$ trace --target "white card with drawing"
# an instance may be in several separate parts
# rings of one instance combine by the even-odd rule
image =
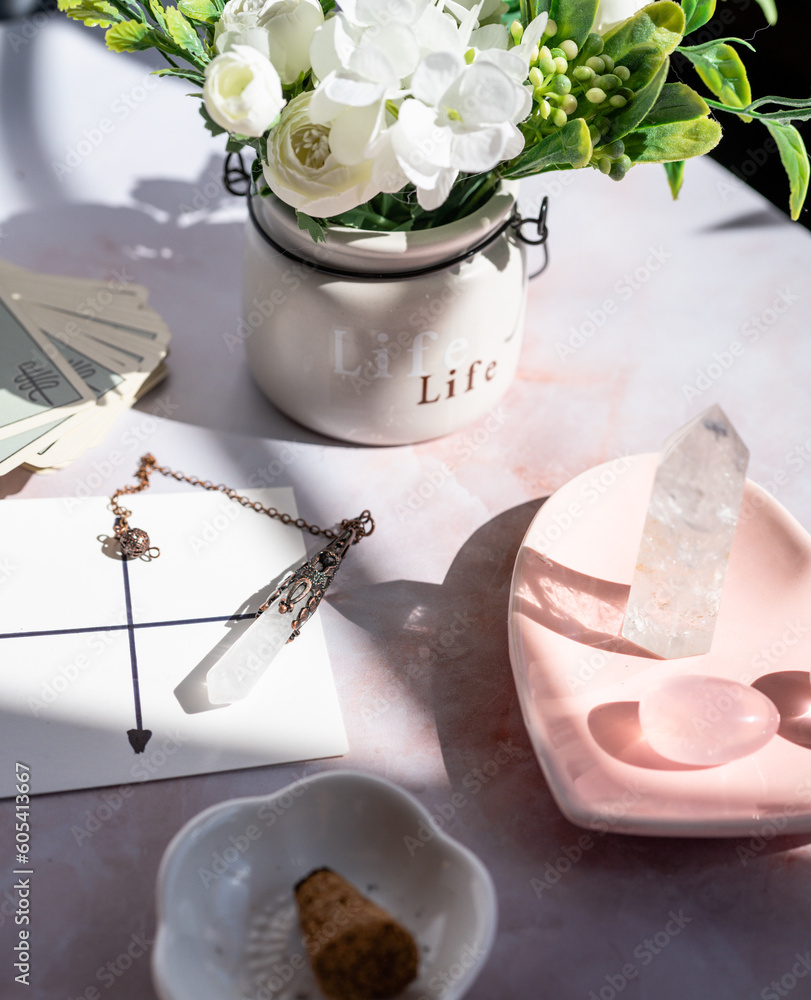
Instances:
[[[104,498],[7,500],[0,503],[0,756],[30,765],[34,793],[113,785],[345,754],[347,743],[319,617],[308,622],[296,640],[284,646],[249,697],[231,705],[214,705],[208,700],[205,677],[215,660],[252,622],[253,614],[284,574],[304,562],[305,550],[300,532],[214,493],[180,493],[130,497],[131,526],[146,529],[161,557],[122,561],[104,536],[112,536],[113,517]],[[250,497],[296,515],[292,489],[254,490]],[[13,795],[13,772],[0,778],[0,796]]]

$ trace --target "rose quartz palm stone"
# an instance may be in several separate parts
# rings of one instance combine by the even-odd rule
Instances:
[[[752,754],[765,745],[776,733],[780,722],[778,710],[770,699],[756,689],[729,679],[702,675],[677,675],[666,678],[643,693],[639,705],[640,726],[652,749],[667,759],[684,764],[709,766],[723,764]]]

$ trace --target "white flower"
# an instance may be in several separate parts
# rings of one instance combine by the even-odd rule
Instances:
[[[532,54],[535,47],[539,45],[548,21],[548,13],[543,12],[532,20],[523,33],[521,42],[508,50],[504,47],[496,45],[480,49],[476,54],[476,61],[487,61],[500,68],[520,89],[516,91],[517,104],[511,120],[515,123],[522,121],[530,113],[532,106],[531,88],[524,86],[527,79]],[[494,30],[495,26],[491,26],[473,32],[471,40],[475,45],[481,33]]]
[[[421,56],[424,57],[431,53],[442,51],[462,54],[471,46],[471,35],[478,24],[478,18],[483,0],[468,9],[455,4],[444,4],[452,13],[443,9],[443,3],[429,5],[414,24],[414,30],[420,44]]]
[[[340,11],[352,25],[361,28],[382,27],[394,21],[407,24],[416,22],[423,12],[435,0],[388,0],[384,3],[379,0],[340,0]]]
[[[215,46],[219,54],[228,51],[236,45],[251,46],[264,55],[273,63],[284,85],[290,85],[310,69],[309,46],[315,31],[325,20],[319,0],[228,0],[215,27]]]
[[[342,213],[364,203],[383,190],[397,191],[405,182],[390,153],[387,135],[380,138],[374,151],[374,156],[348,166],[339,162],[331,151],[331,136],[329,127],[311,122],[309,107],[313,92],[304,92],[288,104],[268,139],[268,164],[263,166],[264,176],[271,190],[283,201],[297,209],[316,217],[328,217]]]
[[[495,24],[499,23],[501,15],[508,9],[506,4],[499,0],[483,0],[480,6],[478,17],[480,24]],[[461,8],[469,10],[478,5],[479,0],[445,0],[445,7],[455,13],[458,13]]]
[[[216,123],[229,132],[254,137],[262,136],[277,118],[285,103],[278,73],[269,60],[251,47],[236,45],[230,51],[215,57],[206,67],[203,100],[207,112]]]
[[[310,116],[313,123],[330,127],[330,148],[338,161],[348,166],[360,163],[371,155],[371,149],[381,136],[386,124],[385,102],[402,97],[402,81],[411,76],[419,60],[420,47],[412,27],[394,18],[383,25],[373,24],[368,26],[354,22],[340,12],[315,32],[310,50],[314,73],[321,81],[313,94]],[[359,3],[351,7],[354,15],[360,18]],[[362,15],[370,18],[374,12],[370,10]],[[379,14],[383,8],[378,4],[376,10]]]
[[[258,18],[265,0],[228,0],[214,29],[214,46],[218,54],[228,51],[236,44],[250,46],[263,54],[266,58],[270,59],[268,35],[266,29],[258,27]]]
[[[605,33],[613,27],[632,16],[645,5],[636,0],[600,0],[592,30],[601,34]]]
[[[385,5],[378,0],[343,0],[340,11],[315,32],[310,51],[314,74],[320,80],[309,111],[313,122],[331,127],[331,151],[341,163],[349,166],[369,157],[383,135],[388,122],[386,115],[387,102],[399,102],[408,92],[408,84],[424,56],[440,51],[454,53],[460,58],[470,46],[483,0],[470,8],[458,7],[452,15],[443,10],[443,0],[390,0]],[[507,48],[507,29],[491,27],[479,30],[496,34],[498,42]]]
[[[515,124],[526,107],[525,89],[495,64],[482,60],[468,64],[457,53],[432,53],[420,64],[412,79],[413,98],[406,99],[400,107],[398,120],[390,131],[394,153],[408,179],[416,185],[419,204],[426,210],[436,209],[444,202],[459,172],[482,173],[493,169],[499,162],[517,155],[523,147],[524,139]]]
[[[387,83],[398,81],[412,72],[419,57],[419,50],[413,28],[405,22],[393,19],[382,25],[362,26],[355,24],[341,12],[328,20],[314,33],[310,54],[315,75],[322,81],[332,72],[338,71],[364,79],[381,80]]]
[[[461,3],[443,0],[342,0],[339,12],[316,30],[309,50],[315,79],[319,81],[309,104],[310,127],[321,127],[334,162],[350,169],[371,162],[377,190],[395,191],[409,180],[417,186],[419,203],[428,210],[442,204],[459,172],[485,172],[521,151],[524,139],[515,125],[531,111],[531,92],[525,85],[531,51],[547,23],[547,13],[541,15],[527,28],[527,43],[507,51],[509,35],[502,25],[478,26],[483,9],[496,10],[491,0],[472,0]]]

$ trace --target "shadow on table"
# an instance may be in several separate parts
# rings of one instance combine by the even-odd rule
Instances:
[[[512,679],[507,647],[507,609],[512,570],[521,540],[544,499],[533,500],[497,516],[475,532],[461,548],[441,585],[412,580],[398,580],[354,588],[329,597],[330,605],[390,648],[390,660],[402,664],[400,681],[405,693],[431,706],[451,781],[464,779],[466,771],[487,757],[500,740],[514,742],[513,756],[536,768],[521,718]]]
[[[752,859],[780,853],[811,842],[811,833],[780,836],[781,817],[753,821],[752,837],[715,839],[663,838],[611,834],[610,830],[589,833],[567,821],[558,808],[537,765],[521,716],[508,653],[507,617],[512,570],[524,535],[543,502],[541,498],[503,512],[478,529],[461,547],[441,585],[406,579],[352,589],[353,593],[333,597],[330,602],[338,611],[386,645],[389,662],[400,663],[403,695],[423,703],[434,717],[455,805],[446,812],[464,811],[468,843],[481,824],[502,831],[496,839],[513,854],[515,863],[543,875],[544,865],[555,860],[566,845],[577,845],[585,835],[590,848],[578,851],[583,870],[609,868],[636,873],[640,862],[668,877],[675,871],[698,871],[717,865],[735,865],[739,874],[750,851]],[[482,834],[482,851],[488,842]]]
[[[22,467],[18,467],[4,476],[0,476],[0,499],[4,499],[20,492],[34,473]]]
[[[708,233],[752,229],[767,228],[791,224],[784,214],[772,206],[768,206],[761,209],[743,213],[728,220],[708,226],[704,231]]]

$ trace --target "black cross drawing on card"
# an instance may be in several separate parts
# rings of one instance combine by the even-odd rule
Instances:
[[[84,627],[5,633],[0,633],[0,639],[46,636],[85,634],[103,632],[128,631],[132,687],[135,718],[135,728],[127,731],[129,743],[136,754],[143,753],[153,732],[143,726],[135,635],[136,630],[141,629],[222,622],[240,621],[255,618],[255,613],[238,614],[188,619],[146,622],[134,622],[133,614],[127,558],[122,560],[125,605],[127,624],[88,626]]]

